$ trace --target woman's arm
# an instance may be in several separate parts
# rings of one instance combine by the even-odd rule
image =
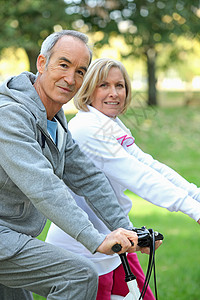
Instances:
[[[188,192],[177,186],[161,173],[143,161],[126,150],[117,139],[117,134],[121,131],[117,124],[111,123],[109,127],[108,124],[100,124],[95,120],[87,124],[87,122],[80,122],[83,124],[74,123],[73,119],[69,126],[69,127],[74,139],[79,143],[80,147],[86,154],[105,174],[108,178],[115,182],[132,191],[144,199],[151,202],[156,205],[166,208],[171,211],[181,211],[197,221],[200,217],[200,203],[188,195]]]
[[[131,150],[132,154],[133,155],[140,161],[146,165],[147,165],[156,171],[161,174],[176,186],[188,192],[189,195],[196,200],[200,202],[200,188],[197,188],[196,184],[190,183],[180,175],[172,169],[166,165],[156,160],[150,155],[143,152],[138,146],[134,145]]]

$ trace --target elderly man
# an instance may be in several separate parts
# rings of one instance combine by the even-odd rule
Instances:
[[[51,35],[44,41],[37,62],[38,76],[25,72],[18,76],[10,78],[0,87],[0,186],[1,190],[0,197],[0,299],[12,300],[32,299],[31,291],[49,299],[91,300],[96,298],[98,279],[96,270],[90,261],[77,255],[36,239],[43,229],[48,218],[82,244],[93,253],[97,251],[107,254],[112,254],[111,248],[115,243],[119,243],[123,246],[121,252],[130,251],[136,251],[137,235],[133,232],[128,230],[131,226],[119,205],[111,188],[105,176],[90,162],[73,141],[68,130],[62,106],[72,98],[80,87],[91,60],[91,52],[87,44],[87,37],[81,33],[66,30]],[[85,197],[86,201],[112,232],[105,237],[96,230],[88,219],[86,214],[79,208],[69,192],[67,187],[77,194]],[[134,243],[132,247],[130,241]]]

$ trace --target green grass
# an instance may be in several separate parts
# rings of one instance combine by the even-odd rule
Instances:
[[[181,213],[171,213],[164,209],[155,206],[150,203],[143,200],[129,192],[128,193],[133,200],[133,208],[130,214],[130,218],[133,223],[136,226],[140,227],[144,225],[148,228],[152,228],[161,232],[164,236],[164,240],[162,245],[156,252],[156,269],[158,293],[159,299],[163,299],[172,300],[176,299],[185,300],[199,300],[200,268],[199,245],[200,230],[199,225],[194,221]],[[146,272],[148,261],[147,255],[138,253],[138,257],[142,266],[144,271]],[[153,292],[154,290],[153,279],[151,279],[150,285]]]
[[[171,213],[166,210],[153,205],[136,196],[132,193],[128,191],[127,192],[133,201],[133,207],[130,213],[130,217],[134,225],[138,227],[145,225],[146,227],[155,229],[163,233],[165,238],[163,244],[156,252],[156,264],[159,300],[196,300],[200,299],[200,257],[199,252],[200,228],[198,224],[193,220],[181,213]],[[171,107],[154,108],[146,107],[141,105],[137,108],[130,108],[125,115],[121,117],[122,119],[131,130],[136,140],[136,144],[144,151],[149,153],[155,158],[173,168],[188,180],[200,186],[200,178],[199,174],[200,164],[200,149],[199,145],[200,135],[200,120],[198,107]],[[148,262],[148,256],[144,254],[138,253],[139,260],[145,272]],[[49,223],[40,237],[41,239],[45,238]],[[34,294],[34,300],[40,300],[45,299]],[[73,116],[68,114],[67,118],[68,120]],[[152,280],[150,284],[153,290],[153,284]]]

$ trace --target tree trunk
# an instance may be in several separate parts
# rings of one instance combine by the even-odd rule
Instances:
[[[157,96],[156,83],[155,68],[156,56],[156,52],[154,48],[150,48],[146,53],[147,61],[148,80],[148,100],[147,104],[150,105],[157,105]]]
[[[30,68],[30,72],[34,73],[35,74],[37,73],[37,69],[36,64],[37,57],[39,53],[37,49],[37,52],[35,49],[31,50],[29,50],[25,49],[29,60]]]

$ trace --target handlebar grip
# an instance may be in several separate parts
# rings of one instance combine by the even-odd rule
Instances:
[[[120,244],[115,244],[115,246],[114,244],[112,248],[111,248],[113,252],[117,253],[121,251],[122,247]],[[134,246],[134,243],[131,241],[130,240],[131,246]]]
[[[112,246],[112,251],[116,253],[120,252],[122,248],[123,247],[119,244],[116,244]]]

